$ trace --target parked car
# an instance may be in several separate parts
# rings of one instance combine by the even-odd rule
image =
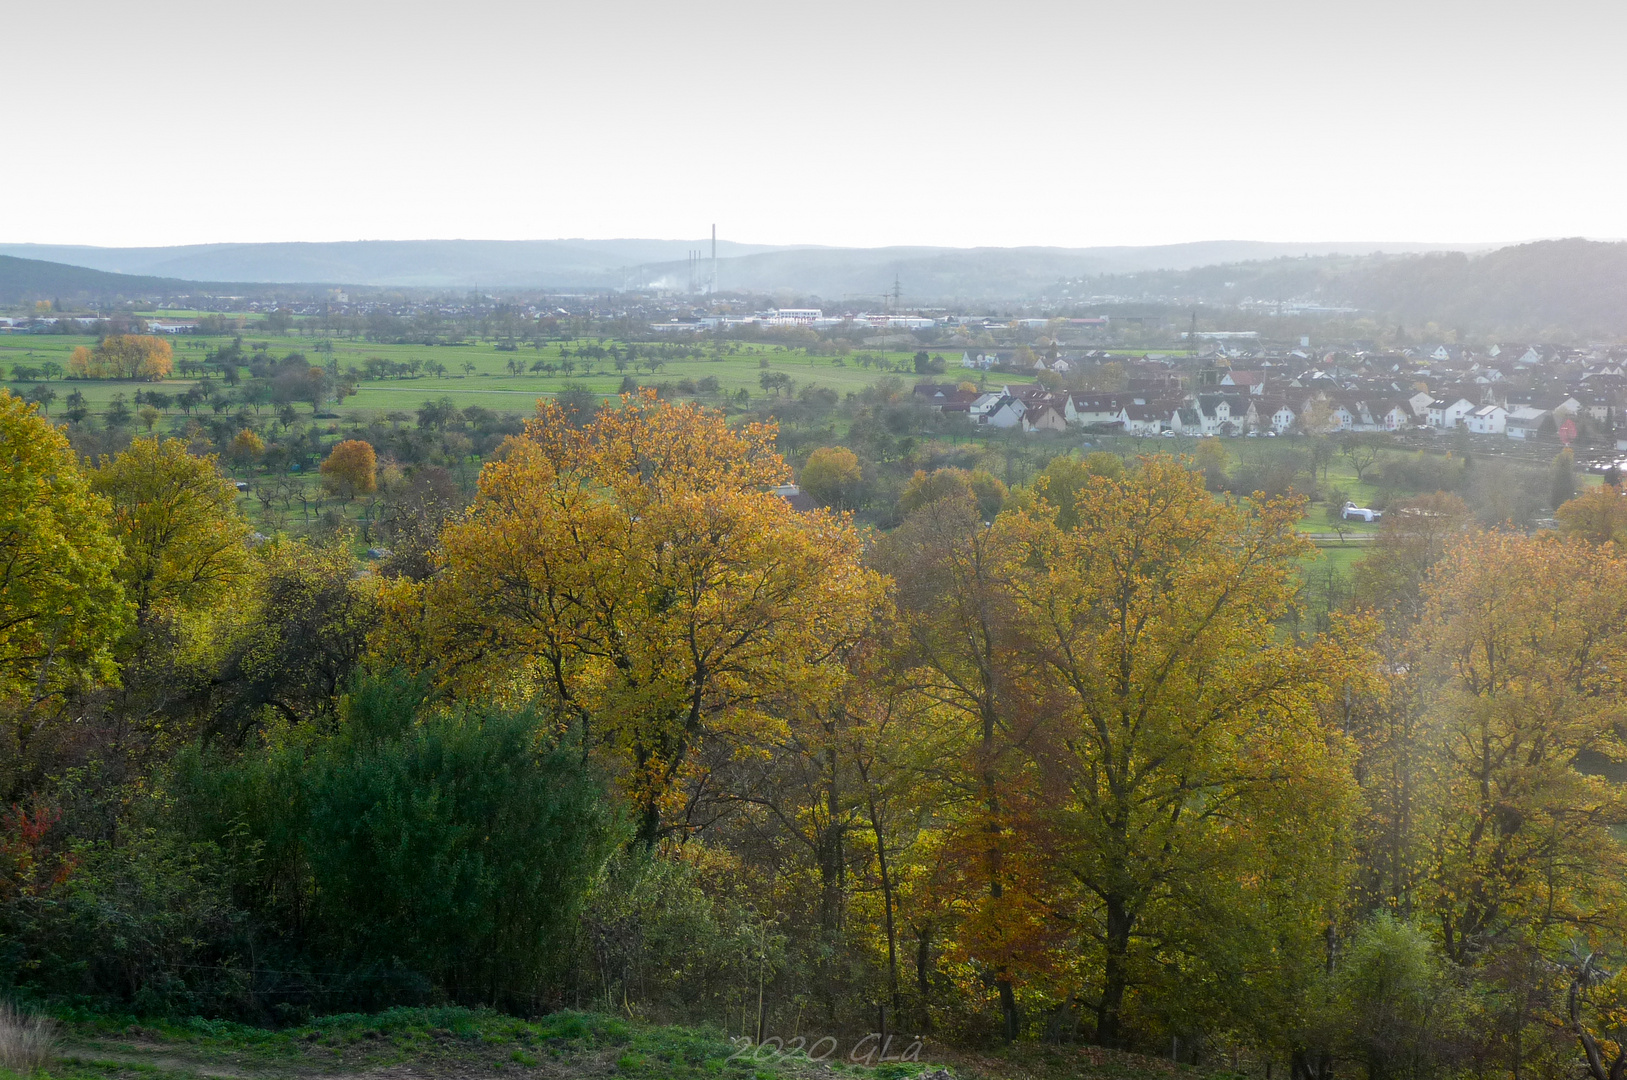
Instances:
[[[1344,505],[1341,516],[1345,520],[1358,520],[1370,523],[1379,520],[1382,516],[1382,511],[1375,510],[1370,508],[1356,506],[1353,502],[1348,502]]]

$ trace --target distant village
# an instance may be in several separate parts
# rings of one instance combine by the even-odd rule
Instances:
[[[1452,344],[1388,351],[1269,350],[1211,341],[1199,348],[1194,372],[1191,356],[1117,356],[1101,349],[1067,353],[1054,347],[1028,364],[1014,363],[1021,351],[964,351],[958,365],[968,373],[1027,370],[1038,382],[973,390],[967,382],[922,383],[914,388],[917,398],[946,414],[964,414],[971,425],[1031,431],[1078,431],[1139,436],[1277,436],[1291,433],[1449,431],[1519,440],[1551,435],[1568,444],[1582,434],[1594,442],[1614,437],[1622,405],[1627,402],[1627,351],[1610,348],[1577,349],[1519,344],[1494,344],[1481,351]],[[1122,367],[1127,388],[1113,392],[1067,390],[1066,384],[1110,364]]]

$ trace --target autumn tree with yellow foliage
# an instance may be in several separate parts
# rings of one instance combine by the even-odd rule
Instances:
[[[195,457],[181,439],[135,439],[126,451],[102,461],[91,477],[91,489],[111,504],[110,524],[123,549],[115,571],[133,605],[138,630],[158,616],[180,616],[219,600],[248,573],[248,526],[236,511],[236,488],[217,471],[214,456]]]
[[[120,557],[120,544],[107,527],[108,504],[88,483],[66,438],[17,397],[0,388],[0,496],[0,699],[37,703],[78,685],[114,677],[113,647],[131,615],[123,587],[112,571]]]
[[[364,440],[345,440],[336,444],[320,467],[323,486],[329,493],[349,500],[360,494],[367,494],[376,490],[376,454],[372,445]]]
[[[69,358],[68,373],[70,378],[160,380],[169,376],[173,365],[173,350],[169,341],[154,335],[107,335],[93,350],[83,346],[76,348]]]
[[[694,405],[670,405],[645,394],[575,429],[552,401],[539,403],[537,416],[485,468],[466,520],[445,529],[440,570],[423,585],[398,584],[389,598],[391,617],[379,638],[381,655],[437,669],[444,684],[461,692],[544,697],[558,722],[613,765],[634,811],[638,840],[648,848],[685,823],[672,817],[682,806],[681,784],[702,743],[785,722],[772,707],[777,700],[816,701],[833,693],[844,681],[843,650],[862,635],[883,592],[881,578],[861,566],[859,536],[848,521],[825,512],[798,515],[769,490],[789,474],[766,424],[729,428],[721,415]]]
[[[1422,867],[1416,905],[1435,925],[1446,957],[1482,975],[1497,1007],[1487,1009],[1483,1023],[1516,1062],[1529,1053],[1542,1061],[1540,1031],[1562,1023],[1561,991],[1551,960],[1579,938],[1620,948],[1627,939],[1627,848],[1619,833],[1627,824],[1627,794],[1615,778],[1627,760],[1621,717],[1627,686],[1619,660],[1627,646],[1627,561],[1602,554],[1580,539],[1549,540],[1491,531],[1468,536],[1442,560],[1426,591],[1428,605],[1412,649],[1421,671],[1429,764],[1416,833]]]
[[[1049,689],[1050,715],[1029,741],[1037,768],[1036,837],[1065,881],[1051,903],[1056,917],[1073,930],[1082,951],[1079,996],[1094,1013],[1097,1042],[1120,1045],[1132,996],[1160,983],[1175,962],[1218,994],[1245,969],[1276,965],[1268,950],[1248,957],[1255,943],[1292,940],[1312,954],[1339,898],[1339,837],[1354,807],[1341,738],[1324,711],[1347,687],[1365,681],[1370,630],[1355,622],[1326,637],[1298,641],[1279,630],[1297,602],[1294,563],[1310,546],[1293,528],[1304,510],[1300,499],[1222,503],[1205,491],[1202,476],[1175,459],[1157,456],[1121,477],[1095,476],[1075,497],[1090,526],[1064,531],[1044,508],[1000,521],[1013,535],[1012,595],[1033,650],[1033,679]],[[1305,976],[1289,964],[1276,972],[1281,983]],[[1188,1008],[1219,1005],[1185,994]]]
[[[923,928],[952,921],[954,937],[947,943],[958,957],[986,972],[996,994],[1005,1038],[1016,1038],[1020,1027],[1016,990],[1040,955],[1029,932],[1036,928],[1032,869],[1016,846],[1012,821],[1023,760],[1019,750],[1040,717],[1034,682],[1024,680],[1024,630],[1008,585],[1014,557],[1007,529],[984,525],[985,505],[962,469],[918,472],[909,492],[913,511],[903,525],[878,546],[876,564],[896,580],[902,639],[894,662],[912,693],[922,701],[916,724],[940,728],[941,779],[936,787],[944,854],[944,917],[922,920]]]
[[[799,478],[801,487],[814,499],[836,510],[850,509],[856,500],[862,481],[862,472],[856,454],[844,447],[821,447],[811,452]]]
[[[1621,547],[1627,542],[1627,499],[1617,487],[1605,484],[1588,489],[1582,494],[1560,505],[1554,513],[1562,534],[1569,537],[1575,537],[1595,546],[1611,544]]]

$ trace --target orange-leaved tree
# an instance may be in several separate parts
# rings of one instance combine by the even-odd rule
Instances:
[[[320,467],[323,486],[330,493],[348,500],[359,494],[367,494],[376,490],[376,455],[373,446],[365,440],[345,440],[336,444]]]
[[[799,515],[768,489],[788,475],[768,424],[730,428],[721,415],[694,405],[666,405],[647,392],[575,429],[554,402],[539,402],[537,416],[482,471],[477,497],[465,520],[444,530],[439,570],[423,584],[398,583],[389,594],[391,617],[380,639],[383,655],[439,668],[449,687],[540,698],[591,747],[614,763],[634,810],[639,842],[653,846],[667,830],[681,781],[702,741],[781,722],[771,707],[776,700],[812,701],[835,692],[845,677],[841,654],[863,633],[884,593],[881,579],[860,564],[860,536],[846,519],[824,512]]]
[[[902,526],[877,546],[877,565],[896,579],[903,646],[896,660],[911,691],[922,700],[919,723],[940,727],[949,734],[943,742],[940,879],[954,923],[953,953],[989,975],[999,1000],[1005,1037],[1015,1039],[1020,1028],[1016,989],[1035,973],[1032,961],[1046,953],[1034,940],[1041,923],[1034,906],[1033,864],[1015,845],[1013,828],[1024,761],[1018,749],[1031,732],[1041,709],[1033,694],[1042,686],[1025,676],[1024,628],[1008,588],[1014,554],[1007,529],[985,525],[986,506],[965,471],[948,469],[916,474],[901,501],[912,511]]]

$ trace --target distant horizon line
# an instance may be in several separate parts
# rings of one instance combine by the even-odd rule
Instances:
[[[1066,251],[1116,249],[1141,250],[1232,244],[1255,244],[1280,247],[1313,246],[1320,247],[1343,246],[1360,247],[1368,251],[1382,251],[1387,245],[1436,250],[1487,250],[1555,240],[1579,239],[1602,243],[1620,243],[1624,238],[1583,236],[1548,236],[1492,241],[1355,240],[1262,240],[1242,238],[1218,238],[1152,243],[1043,244],[1039,243],[982,244],[904,243],[866,245],[801,242],[772,242],[719,238],[720,243],[750,247],[779,249],[879,251],[897,249],[964,251],[989,250],[1053,250]],[[710,243],[710,238],[627,236],[573,236],[513,238],[466,237],[363,238],[312,240],[220,240],[149,244],[133,243],[84,243],[30,240],[0,240],[2,247],[82,248],[103,251],[243,246],[456,243],[530,244],[543,243]]]

